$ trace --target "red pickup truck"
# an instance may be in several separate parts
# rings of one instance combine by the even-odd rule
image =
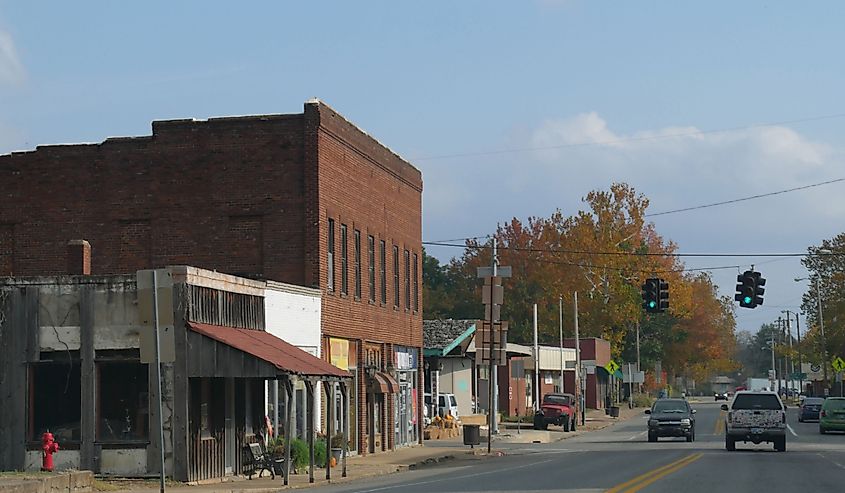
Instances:
[[[549,393],[544,396],[540,409],[535,413],[533,427],[536,430],[545,430],[551,424],[562,426],[564,432],[575,431],[577,414],[576,400],[574,395],[566,393]]]

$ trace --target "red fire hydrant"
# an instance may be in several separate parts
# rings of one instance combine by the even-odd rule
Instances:
[[[48,431],[42,434],[42,465],[41,470],[52,472],[54,467],[52,455],[59,450],[59,444],[54,441],[54,435]]]

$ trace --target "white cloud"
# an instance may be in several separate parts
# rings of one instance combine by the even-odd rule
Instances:
[[[13,84],[20,84],[25,78],[25,70],[18,57],[15,45],[11,35],[7,32],[0,30],[0,83]]]
[[[740,198],[817,183],[845,176],[845,149],[812,139],[785,126],[755,127],[727,132],[703,132],[693,126],[673,126],[620,133],[597,113],[592,112],[542,122],[518,138],[505,139],[490,148],[535,149],[527,152],[501,153],[421,163],[426,186],[424,239],[455,238],[493,232],[496,223],[532,216],[547,217],[558,207],[568,216],[585,207],[580,198],[593,189],[607,190],[612,182],[626,182],[649,198],[652,213]],[[845,182],[690,212],[651,217],[660,235],[677,243],[681,252],[763,253],[770,252],[800,252],[843,231],[841,218],[845,216]],[[738,311],[742,328],[756,330],[760,322],[778,314],[774,306],[798,306],[803,288],[791,279],[805,274],[797,260],[772,262],[773,258],[730,257],[726,258],[685,258],[689,268],[760,263],[760,270],[768,276],[766,309]],[[713,271],[723,295],[733,296],[735,269]],[[457,249],[431,249],[431,253],[441,257],[460,253]]]

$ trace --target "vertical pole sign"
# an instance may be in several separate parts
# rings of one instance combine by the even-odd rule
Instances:
[[[496,419],[495,378],[497,366],[507,364],[506,352],[508,324],[499,320],[501,306],[503,302],[503,288],[500,281],[504,277],[511,277],[511,268],[507,266],[498,266],[496,251],[496,240],[493,238],[493,258],[491,267],[481,267],[477,269],[477,278],[484,278],[484,285],[482,289],[482,301],[485,306],[485,318],[482,323],[482,327],[476,338],[476,365],[487,365],[488,371],[489,396],[488,417],[488,436],[487,451],[490,452],[492,436],[496,429]]]
[[[163,424],[161,363],[171,363],[175,361],[175,347],[173,301],[173,283],[171,273],[165,269],[143,270],[136,272],[137,284],[139,321],[143,328],[140,333],[140,362],[153,364],[155,369],[157,390],[155,397],[158,417],[160,463],[159,468],[160,492],[165,493],[165,445]]]

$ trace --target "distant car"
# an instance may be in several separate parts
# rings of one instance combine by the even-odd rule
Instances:
[[[458,419],[459,415],[458,406],[455,395],[450,393],[439,393],[438,405],[436,415],[444,418],[449,413],[453,418]],[[433,408],[433,401],[430,393],[424,393],[424,402],[426,407]]]
[[[726,392],[715,392],[714,395],[715,401],[723,400],[727,401],[728,399],[728,393]]]
[[[562,426],[564,432],[575,431],[576,425],[577,409],[575,395],[566,393],[549,393],[544,396],[542,402],[540,409],[535,413],[534,417],[533,428],[536,430],[546,430],[549,424]]]
[[[825,399],[817,397],[808,397],[803,400],[800,405],[799,418],[798,417],[799,422],[812,421],[819,421],[821,409]]]
[[[667,399],[658,399],[651,408],[644,411],[651,416],[648,422],[648,442],[655,442],[661,437],[685,437],[687,442],[695,441],[695,416],[696,410],[692,409],[685,399]]]
[[[782,452],[786,451],[786,416],[785,407],[777,393],[765,391],[739,391],[730,404],[722,404],[721,408],[725,412],[725,446],[728,451],[734,451],[736,442],[741,441],[745,443],[750,442],[757,444],[764,442],[774,443],[775,451]]]
[[[821,409],[819,420],[819,430],[822,435],[830,431],[845,431],[845,397],[830,397],[825,399]]]

